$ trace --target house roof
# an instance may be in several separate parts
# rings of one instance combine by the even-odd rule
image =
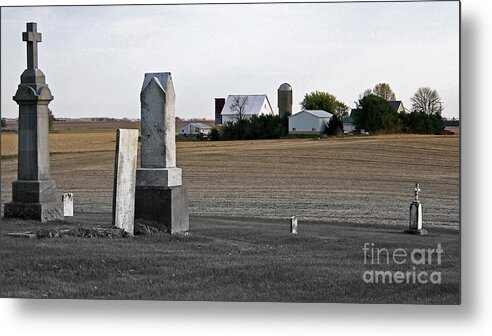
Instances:
[[[255,95],[228,95],[227,99],[222,110],[221,115],[234,115],[238,113],[235,111],[231,111],[230,106],[232,105],[234,97],[240,97],[241,99],[244,97],[248,97],[248,101],[245,107],[244,115],[252,115],[259,114],[266,100],[269,109],[273,114],[273,110],[266,94],[259,94]]]
[[[212,127],[208,125],[203,123],[189,123],[182,127],[185,128],[189,126],[191,126],[203,129],[204,128],[210,128]]]
[[[289,118],[294,116],[305,112],[310,114],[316,117],[321,118],[331,118],[333,115],[330,113],[326,111],[322,110],[303,110],[296,113],[289,117]]]
[[[346,117],[342,119],[342,123],[353,123],[353,119],[350,115],[349,117]]]
[[[397,111],[400,105],[402,105],[402,101],[398,100],[391,100],[393,101],[388,101],[388,102],[390,106],[393,110]]]

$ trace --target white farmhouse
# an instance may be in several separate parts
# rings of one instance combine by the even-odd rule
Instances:
[[[352,116],[350,116],[342,119],[343,127],[343,132],[346,133],[351,133],[355,130],[354,125],[354,121]]]
[[[244,102],[244,107],[242,115],[242,119],[250,119],[254,115],[273,115],[274,113],[268,98],[267,95],[229,95],[224,105],[221,113],[222,119],[222,124],[226,124],[228,122],[234,122],[238,120],[238,110],[230,107],[234,104],[234,100],[239,98],[239,101]]]
[[[333,115],[330,113],[323,110],[303,110],[290,116],[289,117],[289,134],[310,133],[321,133],[325,131],[327,127],[329,122]]]
[[[179,134],[185,136],[207,135],[211,132],[211,127],[208,125],[201,123],[190,123],[180,128]]]

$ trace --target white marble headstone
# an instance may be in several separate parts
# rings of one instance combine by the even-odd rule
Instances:
[[[62,199],[64,210],[64,216],[73,216],[73,193],[64,193],[62,197]]]
[[[292,216],[290,219],[291,225],[291,233],[293,234],[297,234],[298,228],[298,221],[296,216]]]
[[[135,192],[135,186],[137,162],[138,138],[138,130],[132,129],[117,129],[117,140],[115,160],[114,186],[113,193],[113,223],[116,227],[124,229],[128,233],[133,235],[134,231]]]

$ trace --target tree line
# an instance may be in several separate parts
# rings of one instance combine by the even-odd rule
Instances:
[[[249,119],[242,118],[234,122],[228,122],[220,127],[211,129],[209,137],[212,141],[225,140],[245,140],[268,139],[277,139],[288,135],[288,116],[270,115],[254,115]]]
[[[443,134],[445,128],[444,121],[441,115],[443,110],[443,105],[440,97],[437,91],[428,87],[419,88],[411,99],[411,110],[398,112],[390,106],[389,101],[395,100],[395,95],[388,83],[381,83],[376,85],[372,91],[367,91],[360,97],[352,114],[354,125],[356,129],[363,129],[367,131],[379,133],[398,132],[426,134]]]
[[[350,112],[350,108],[343,102],[337,99],[335,95],[328,92],[316,91],[306,94],[300,104],[303,110],[325,110],[333,115],[324,132],[329,135],[337,135],[343,133],[343,120],[350,116],[356,130],[363,130],[373,133],[391,133],[398,132],[428,134],[443,134],[445,126],[441,114],[443,110],[443,104],[437,91],[427,87],[419,88],[411,99],[412,105],[410,110],[398,112],[391,106],[390,101],[396,101],[396,95],[388,83],[379,83],[372,88],[364,91],[355,103],[356,107]],[[266,139],[277,139],[288,135],[288,116],[268,115],[254,116],[248,119],[243,115],[248,103],[247,97],[236,96],[230,107],[235,113],[236,120],[212,129],[210,135],[210,140],[243,140]]]
[[[411,99],[412,105],[411,110],[398,112],[390,105],[390,101],[396,101],[396,95],[388,83],[378,83],[373,88],[365,90],[360,96],[351,114],[353,125],[356,130],[363,130],[374,133],[389,133],[398,132],[428,134],[443,134],[445,126],[441,114],[443,110],[443,104],[437,91],[427,87],[419,88]],[[315,91],[305,95],[301,105],[302,109],[321,109],[333,114],[325,132],[329,135],[336,135],[343,132],[343,119],[348,116],[348,107],[333,95],[326,92]]]

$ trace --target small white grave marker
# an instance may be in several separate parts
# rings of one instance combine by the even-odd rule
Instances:
[[[291,223],[291,233],[293,234],[297,234],[298,232],[298,221],[296,216],[292,216],[290,219]]]
[[[62,197],[62,199],[64,210],[64,216],[73,216],[73,193],[64,193]]]

